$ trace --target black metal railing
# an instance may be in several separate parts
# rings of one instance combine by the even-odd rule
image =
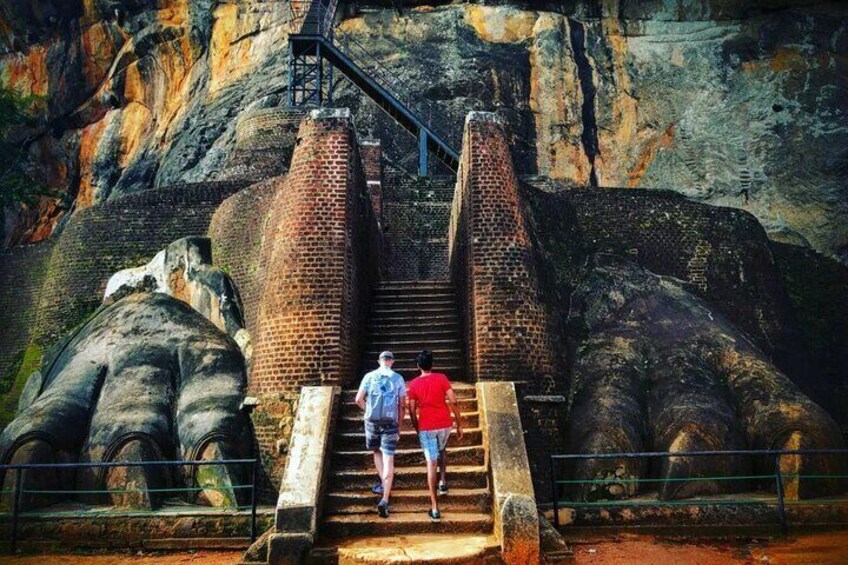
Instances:
[[[37,512],[23,510],[22,503],[25,495],[33,495],[42,497],[61,496],[67,497],[138,494],[149,493],[160,497],[169,494],[179,495],[213,490],[224,491],[230,490],[239,491],[250,489],[250,503],[244,506],[234,505],[236,510],[250,510],[250,538],[252,544],[257,538],[257,495],[259,459],[235,459],[226,460],[115,462],[87,463],[25,464],[0,465],[0,476],[5,476],[4,485],[8,485],[10,480],[14,476],[14,488],[0,491],[4,497],[8,494],[12,495],[12,513],[11,552],[16,553],[20,518]],[[64,489],[60,490],[43,488],[27,489],[24,485],[28,471],[38,471],[143,467],[198,467],[213,465],[250,465],[251,483],[224,487],[203,486],[169,487],[150,489],[134,489],[130,488],[81,490]],[[50,514],[49,507],[38,509],[37,514]]]
[[[791,474],[782,472],[780,463],[783,456],[803,456],[848,457],[848,449],[822,449],[818,450],[742,450],[670,452],[608,453],[586,454],[556,454],[550,456],[550,479],[554,526],[559,528],[559,508],[666,506],[698,506],[774,504],[781,534],[786,535],[788,529],[786,506],[797,502],[786,500],[783,482],[787,479],[812,480],[848,480],[848,474]],[[735,475],[675,477],[673,479],[620,477],[587,479],[560,479],[559,463],[603,459],[671,459],[680,457],[753,457],[765,462],[768,469],[770,459],[774,470],[757,474]],[[723,498],[714,500],[699,498],[672,500],[642,500],[622,498],[589,501],[583,500],[560,500],[560,487],[588,485],[656,484],[668,481],[687,482],[712,481],[753,481],[774,482],[775,497],[771,498]],[[796,501],[805,504],[847,504],[848,500],[823,498]]]
[[[464,117],[443,106],[418,94],[421,87],[404,82],[399,77],[397,71],[389,68],[363,45],[349,34],[337,35],[333,24],[337,2],[333,0],[292,0],[290,4],[290,28],[293,33],[304,35],[320,35],[342,53],[368,76],[400,102],[430,131],[455,150],[460,146],[464,121]]]

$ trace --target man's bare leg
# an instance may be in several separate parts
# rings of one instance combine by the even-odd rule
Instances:
[[[441,451],[440,450],[438,461],[440,469],[440,479],[441,483],[446,484],[446,470],[447,464],[446,449]]]
[[[393,484],[394,470],[394,456],[384,456],[382,459],[382,471],[381,476],[383,487],[383,497],[382,499],[388,503]]]
[[[377,473],[377,474],[380,479],[382,485],[383,469],[383,456],[381,451],[382,450],[378,449],[373,452],[374,463]]]
[[[437,489],[438,461],[427,461],[427,477],[432,510],[434,512],[438,511]]]

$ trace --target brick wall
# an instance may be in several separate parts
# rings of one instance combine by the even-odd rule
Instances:
[[[546,310],[539,293],[534,252],[518,191],[518,184],[502,125],[492,113],[470,113],[466,122],[460,168],[453,203],[449,238],[451,278],[463,305],[462,312],[472,377],[479,380],[512,380],[523,384],[524,391],[551,391],[554,387],[554,360]]]
[[[383,197],[383,225],[385,236],[384,271],[389,280],[444,280],[449,278],[448,255],[448,231],[455,181],[454,177],[439,177],[417,178],[388,163],[384,166]]]
[[[49,345],[82,321],[100,305],[107,281],[117,270],[143,265],[169,243],[182,237],[205,234],[214,211],[223,200],[244,186],[241,182],[210,182],[174,186],[136,193],[79,211],[70,220],[58,237],[48,265],[45,281],[40,297],[33,338],[39,345]]]
[[[379,277],[380,234],[373,212],[355,137],[347,111],[327,110],[314,112],[302,122],[288,175],[269,180],[266,186],[256,186],[225,203],[212,227],[228,243],[217,243],[223,261],[230,261],[238,284],[244,279],[243,299],[256,314],[247,314],[254,342],[254,354],[249,377],[249,388],[263,403],[252,414],[257,444],[263,464],[263,499],[276,492],[284,470],[300,387],[318,384],[348,384],[354,378],[372,286]],[[252,228],[263,233],[259,239],[238,233]],[[265,283],[251,281],[250,270],[255,270],[257,279]],[[242,247],[248,249],[244,257],[237,257]]]
[[[246,328],[253,336],[256,329],[259,307],[266,278],[266,265],[262,260],[263,234],[271,212],[278,186],[284,181],[276,177],[250,186],[228,198],[215,211],[208,230],[208,235],[212,241],[213,263],[227,272],[233,279],[239,292],[244,310]]]
[[[679,278],[687,290],[703,298],[724,314],[790,374],[794,365],[801,363],[796,327],[785,290],[776,268],[765,231],[753,216],[742,210],[707,205],[688,200],[670,191],[627,189],[580,189],[557,194],[546,194],[524,187],[525,199],[532,200],[538,229],[553,231],[544,237],[548,240],[572,238],[572,247],[579,250],[578,263],[588,253],[607,252],[626,256],[653,272]],[[562,261],[562,257],[548,256],[545,261],[551,265]],[[566,215],[559,221],[553,215]],[[574,225],[558,227],[561,222]]]
[[[52,240],[43,243],[12,248],[0,253],[0,314],[0,378],[0,394],[4,393],[8,380],[14,378],[16,362],[29,343],[37,312],[37,304],[46,273],[53,246]]]
[[[355,138],[347,111],[315,111],[301,123],[291,168],[285,180],[278,180],[278,188],[264,239],[268,274],[259,310],[250,387],[255,394],[264,395],[298,390],[303,385],[346,384],[354,375],[370,286],[376,278],[376,259],[379,255],[378,238]]]
[[[302,110],[275,107],[250,110],[240,114],[236,127],[236,141],[235,146],[226,164],[214,178],[218,180],[244,180],[256,182],[285,173],[288,169],[291,159],[299,124],[305,114]]]
[[[379,139],[367,139],[360,142],[359,147],[361,157],[369,195],[371,200],[371,204],[374,215],[378,222],[382,222],[382,202],[383,198],[382,191],[383,170],[382,161],[383,161],[381,143]]]

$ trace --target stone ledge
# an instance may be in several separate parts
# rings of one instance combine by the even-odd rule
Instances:
[[[539,531],[538,515],[529,464],[524,441],[515,388],[513,382],[479,382],[477,386],[483,428],[489,452],[494,502],[495,535],[501,544],[503,560],[507,563],[538,563],[540,558]]]
[[[312,536],[317,530],[317,525],[323,480],[329,460],[329,443],[334,400],[339,394],[339,387],[325,386],[304,386],[301,392],[295,423],[292,432],[288,460],[281,486],[276,509],[275,533],[305,534]]]

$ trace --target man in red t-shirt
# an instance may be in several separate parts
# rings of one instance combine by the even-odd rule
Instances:
[[[446,375],[432,372],[433,358],[429,351],[423,351],[418,355],[417,364],[422,374],[410,382],[408,393],[410,418],[419,438],[426,459],[428,483],[431,501],[431,509],[427,512],[430,519],[435,522],[440,521],[437,496],[437,482],[438,468],[440,465],[441,479],[438,485],[438,494],[447,494],[446,475],[446,448],[452,425],[451,414],[445,399],[450,402],[456,421],[457,437],[461,439],[463,435],[460,412],[454,392]]]

